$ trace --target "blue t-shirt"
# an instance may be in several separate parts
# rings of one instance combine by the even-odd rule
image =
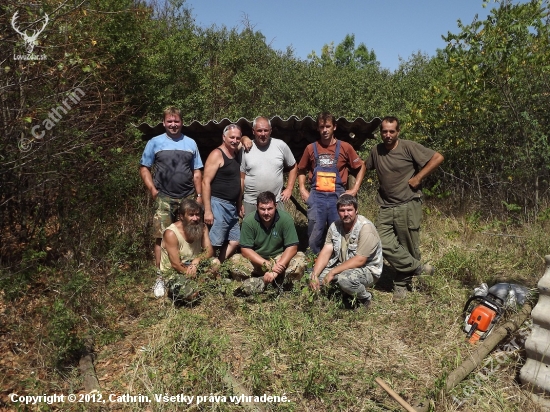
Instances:
[[[140,162],[141,165],[149,168],[154,167],[154,171],[153,182],[158,191],[163,195],[174,198],[183,198],[190,195],[194,192],[193,175],[194,170],[202,168],[203,164],[195,141],[189,137],[182,134],[177,140],[170,138],[166,133],[153,138],[147,143]]]

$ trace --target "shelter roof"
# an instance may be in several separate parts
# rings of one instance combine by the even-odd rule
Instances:
[[[307,116],[301,119],[293,115],[286,119],[275,115],[270,120],[272,128],[272,137],[284,140],[289,146],[298,162],[301,157],[306,146],[319,138],[316,121],[313,117]],[[241,118],[234,122],[225,118],[218,122],[213,120],[203,124],[195,120],[188,125],[183,126],[182,132],[196,141],[204,161],[210,151],[221,144],[222,131],[228,124],[235,123],[239,125],[244,135],[253,138],[252,129],[252,120]],[[381,118],[375,117],[369,122],[362,118],[357,118],[352,121],[342,117],[336,120],[337,127],[335,133],[337,139],[350,143],[357,151],[367,139],[374,139],[374,133],[378,128],[381,122]],[[148,140],[155,136],[162,134],[165,130],[161,122],[154,126],[143,122],[137,127],[142,133],[142,140]]]

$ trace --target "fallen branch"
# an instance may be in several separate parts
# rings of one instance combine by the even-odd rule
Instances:
[[[94,358],[93,351],[93,338],[87,337],[86,339],[84,352],[79,362],[79,369],[82,375],[83,379],[83,383],[86,394],[94,391],[99,392],[100,388],[99,382],[96,375],[95,368],[93,362]]]
[[[300,203],[296,200],[294,196],[292,195],[290,198],[290,199],[298,211],[300,211],[307,219],[307,212]]]
[[[393,398],[406,410],[409,412],[417,412],[416,410],[387,385],[381,378],[377,377],[378,378],[375,378],[376,383],[379,385]]]

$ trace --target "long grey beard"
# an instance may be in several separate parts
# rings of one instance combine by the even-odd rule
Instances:
[[[202,237],[204,228],[204,224],[201,222],[202,223],[194,224],[189,224],[183,228],[184,231],[187,238],[191,239],[191,243]]]

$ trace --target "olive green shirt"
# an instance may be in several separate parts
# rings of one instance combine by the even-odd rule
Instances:
[[[370,156],[366,159],[366,168],[369,170],[375,169],[379,180],[379,188],[377,198],[377,203],[383,207],[391,207],[406,203],[416,197],[422,197],[422,190],[421,186],[413,190],[407,182],[414,176],[426,165],[436,152],[415,142],[407,140],[399,139],[397,147],[392,150],[387,150],[382,142],[371,149]]]

